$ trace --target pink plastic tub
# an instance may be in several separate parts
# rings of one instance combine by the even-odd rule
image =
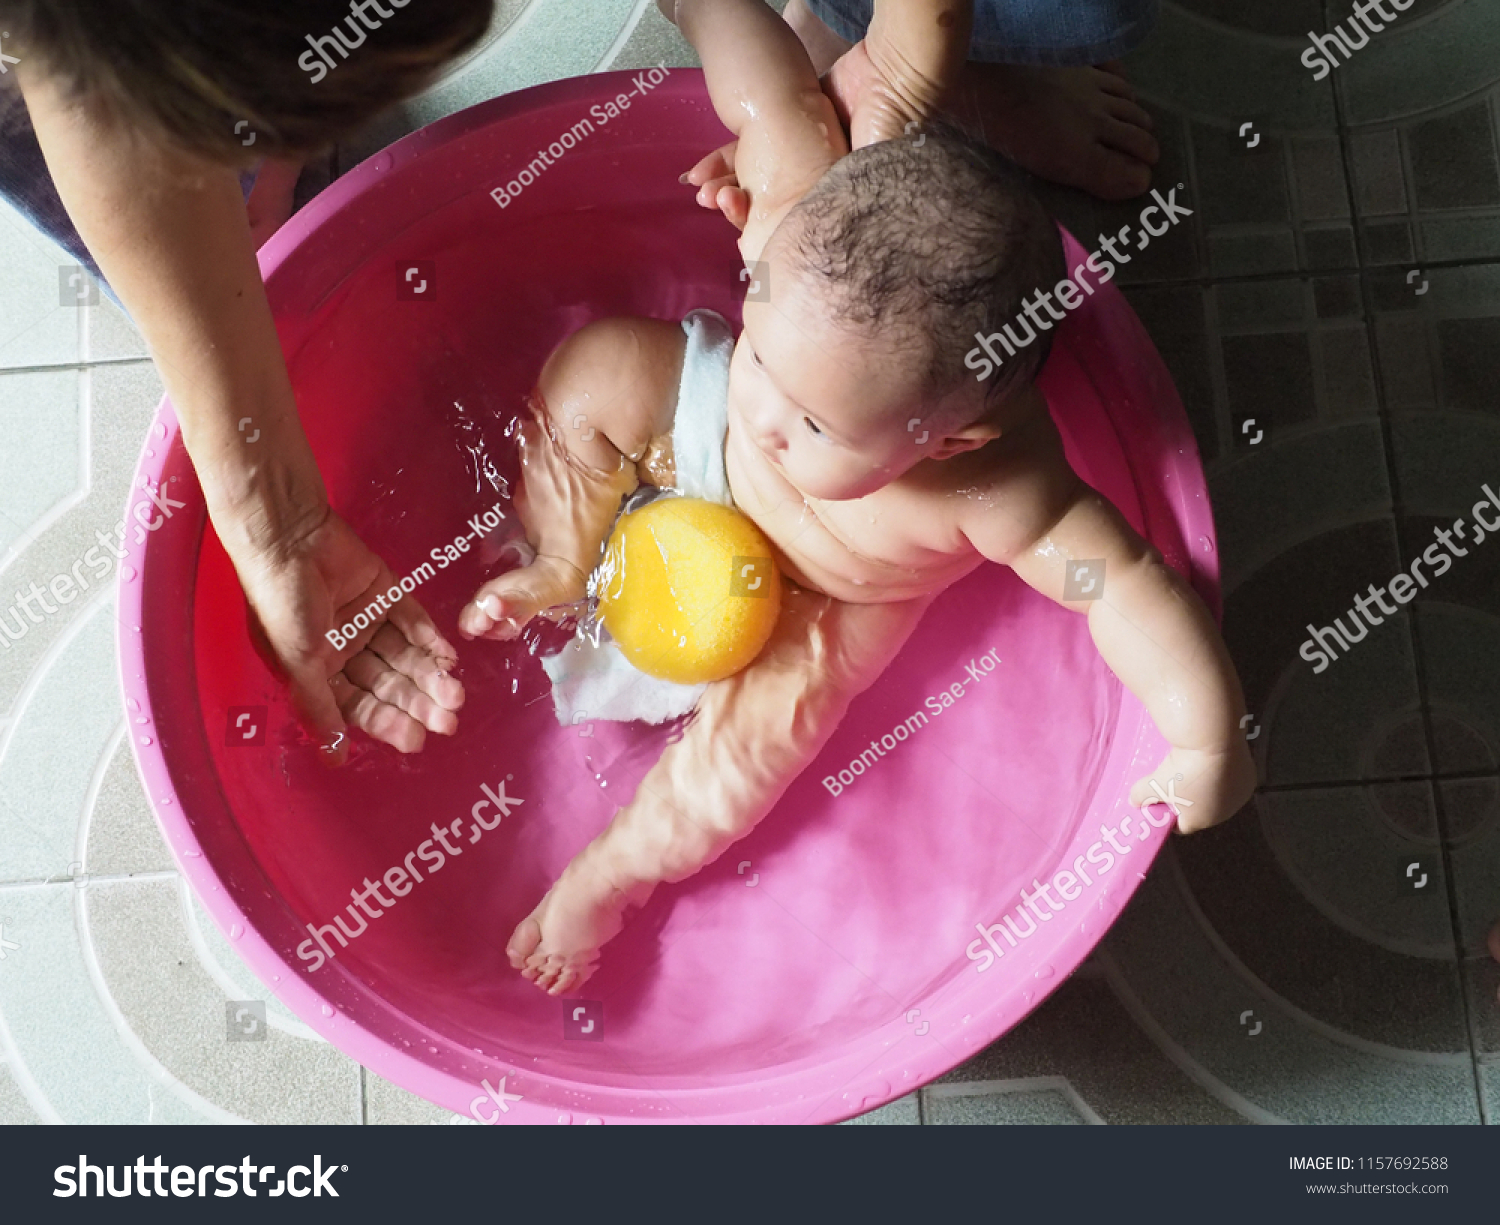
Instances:
[[[824,753],[756,833],[692,880],[664,888],[611,945],[579,1002],[546,998],[507,967],[503,944],[569,857],[606,823],[660,749],[660,733],[615,725],[556,726],[539,662],[520,645],[466,644],[461,657],[469,697],[459,733],[408,759],[368,742],[347,769],[321,769],[247,635],[243,599],[206,515],[169,403],[163,403],[137,477],[188,505],[131,541],[121,589],[119,642],[136,759],[167,841],[204,904],[269,990],[337,1046],[384,1077],[458,1113],[503,1122],[828,1122],[871,1108],[938,1076],[1007,1031],[1079,964],[1128,900],[1166,835],[1126,804],[1127,787],[1165,752],[1157,732],[1096,656],[1082,619],[1049,604],[1000,567],[984,567],[939,600],[886,677],[858,702]],[[735,318],[739,265],[730,227],[695,206],[677,176],[723,137],[696,72],[681,70],[613,118],[598,104],[632,88],[626,73],[552,84],[486,103],[412,135],[345,176],[294,219],[261,255],[304,418],[335,505],[399,575],[410,575],[499,501],[494,479],[515,477],[504,432],[552,345],[589,318],[626,311],[674,319],[701,305]],[[1192,434],[1164,367],[1132,313],[1111,285],[1071,317],[1041,381],[1077,468],[1215,602],[1213,531]],[[362,890],[456,820],[458,855],[414,861],[424,877],[377,916],[333,959],[313,970],[309,926],[327,925]],[[447,633],[494,551],[473,546],[417,593]],[[503,208],[491,195],[565,132],[575,146]],[[838,795],[823,782],[888,734],[895,747]],[[490,830],[498,812],[489,794],[523,800]]]

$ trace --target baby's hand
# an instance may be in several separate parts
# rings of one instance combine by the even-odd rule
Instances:
[[[1215,750],[1173,749],[1153,773],[1137,781],[1131,791],[1130,802],[1137,807],[1155,803],[1164,804],[1176,812],[1179,832],[1193,833],[1221,823],[1235,814],[1253,794],[1257,780],[1254,762],[1246,742],[1238,739],[1226,746]]]
[[[697,202],[701,207],[719,211],[738,229],[743,230],[749,219],[749,195],[739,185],[735,167],[735,160],[738,144],[738,140],[732,141],[703,158],[682,177],[682,182],[698,186]]]

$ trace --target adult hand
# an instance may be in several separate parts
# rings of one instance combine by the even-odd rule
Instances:
[[[836,61],[822,80],[824,91],[832,101],[850,137],[851,149],[903,136],[928,117],[928,111],[912,101],[897,81],[872,59],[866,41],[860,41]]]
[[[397,582],[393,573],[329,507],[319,521],[268,548],[244,551],[234,562],[271,664],[285,674],[300,714],[333,764],[347,758],[346,726],[351,725],[407,754],[422,749],[427,732],[453,735],[464,698],[462,684],[450,674],[458,656],[417,601],[408,594],[381,613],[376,606],[374,622],[337,650],[325,634],[346,624]]]
[[[950,0],[878,0],[865,37],[835,62],[823,78],[824,88],[849,133],[851,149],[915,133],[915,128],[938,113],[960,81],[968,53],[972,23],[972,3],[953,4]]]

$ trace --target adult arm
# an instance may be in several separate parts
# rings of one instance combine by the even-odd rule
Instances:
[[[463,690],[445,673],[455,654],[411,596],[340,652],[322,636],[391,585],[394,576],[333,512],[303,429],[257,265],[237,175],[229,169],[150,141],[95,104],[70,100],[41,71],[23,63],[17,77],[58,192],[83,239],[145,338],[170,395],[214,525],[307,724],[341,758],[345,720],[407,752],[420,748],[427,730],[451,734]]]

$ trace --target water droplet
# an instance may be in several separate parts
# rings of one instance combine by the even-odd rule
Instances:
[[[128,565],[122,565],[119,570],[121,581],[130,582],[134,581],[137,576],[136,570],[132,567]]]
[[[1034,977],[1043,980],[1052,978],[1055,974],[1055,969],[1049,964],[1042,967],[1035,972]]]
[[[137,717],[135,720],[136,724],[141,725],[148,725],[150,721],[147,717]]]
[[[161,797],[158,802],[163,806],[171,806],[174,802],[172,797]]]
[[[559,1115],[557,1119],[557,1124],[569,1125],[573,1122],[573,1117],[571,1113],[565,1112]]]
[[[155,450],[148,448],[145,452],[146,458],[155,458]]]
[[[1029,991],[1023,994],[1023,1003],[1027,1005],[1031,1004],[1034,998],[1034,993]]]
[[[1203,551],[1208,552],[1213,552],[1213,545],[1209,538],[1205,536],[1200,536],[1198,542]]]
[[[229,933],[229,938],[233,941],[237,941],[242,938],[244,934],[244,927],[238,923],[232,923]]]
[[[438,1049],[434,1046],[429,1045],[428,1049],[430,1053],[434,1054],[438,1054]]]
[[[140,705],[134,698],[127,698],[126,704],[128,709],[134,712],[138,712],[142,709]]]
[[[320,1010],[323,1016],[331,1018],[335,1015],[334,1009],[326,1003],[322,1005]]]
[[[144,746],[149,747],[155,743],[152,738],[148,736],[143,736],[139,738],[139,743]]]
[[[183,851],[184,857],[195,858],[202,858],[201,854],[198,850],[188,849]]]

